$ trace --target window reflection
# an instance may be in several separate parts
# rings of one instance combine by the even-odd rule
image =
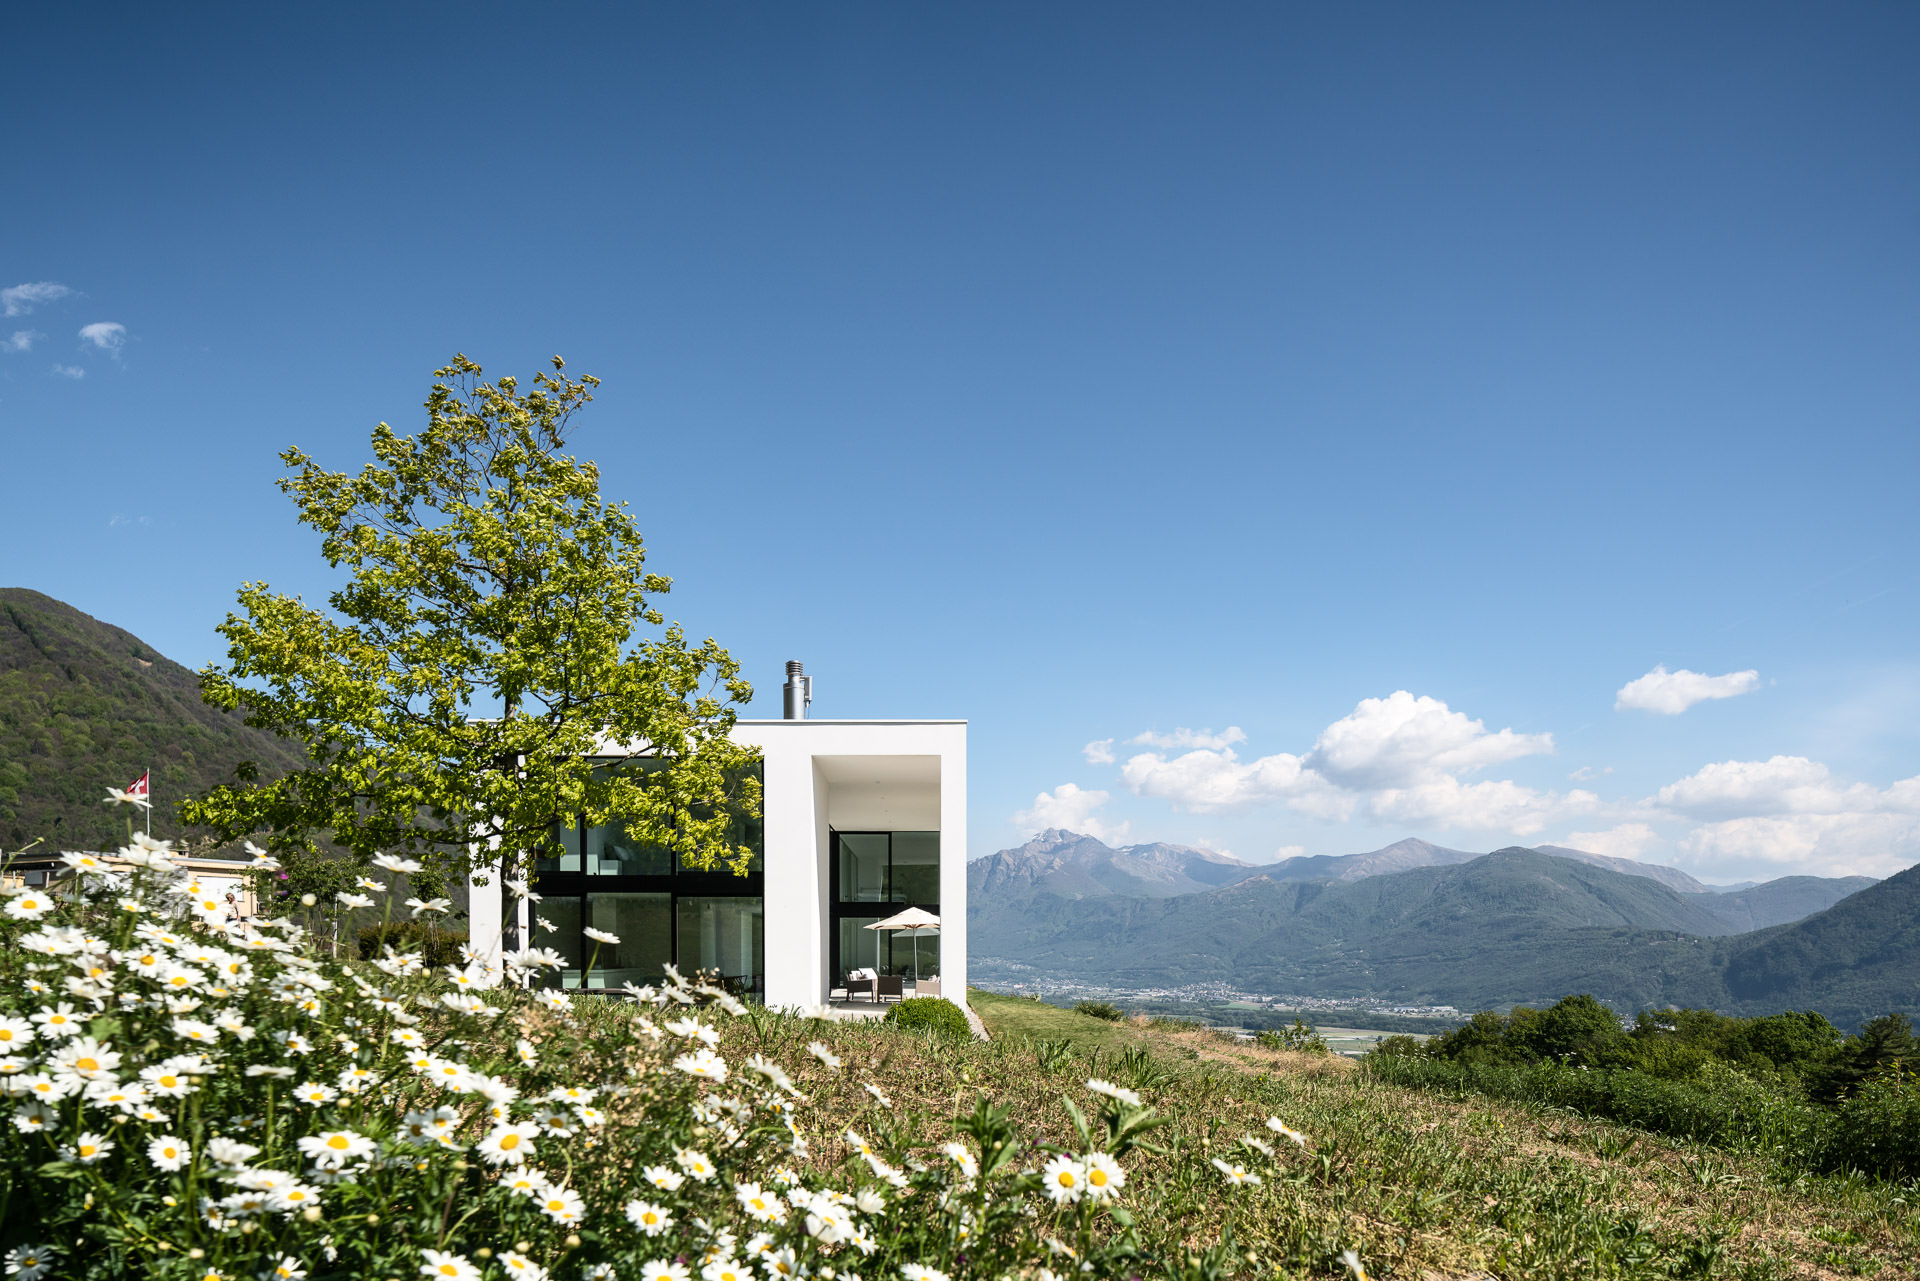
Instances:
[[[689,978],[696,971],[715,971],[730,990],[756,992],[764,991],[763,920],[762,900],[757,897],[682,897],[677,899],[678,967]]]

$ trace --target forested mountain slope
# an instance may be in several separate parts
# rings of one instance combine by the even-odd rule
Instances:
[[[153,775],[153,831],[164,838],[181,835],[172,807],[185,796],[230,779],[237,764],[252,760],[267,778],[295,767],[303,758],[297,745],[254,729],[202,702],[195,673],[155,652],[137,637],[36,591],[0,588],[0,843],[13,850],[40,836],[55,849],[114,847],[125,840],[125,807],[113,814],[102,802],[107,787],[123,787],[150,767]]]

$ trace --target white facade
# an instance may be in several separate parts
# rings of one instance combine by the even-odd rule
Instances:
[[[944,996],[964,1004],[967,972],[966,907],[966,721],[878,721],[788,719],[737,722],[733,740],[760,749],[764,771],[763,943],[765,1004],[776,1008],[811,1007],[825,1002],[844,975],[829,972],[838,888],[833,832],[939,832],[940,971]],[[500,938],[502,924],[499,891],[475,886],[471,895],[471,934],[475,940]]]

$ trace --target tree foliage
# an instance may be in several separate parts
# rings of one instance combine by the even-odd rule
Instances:
[[[301,740],[311,765],[280,778],[217,787],[185,808],[187,819],[225,833],[266,832],[277,850],[312,850],[322,835],[364,860],[379,851],[404,852],[443,872],[460,873],[495,849],[520,870],[552,842],[556,817],[584,814],[591,823],[623,822],[636,837],[670,847],[686,867],[745,866],[750,851],[728,839],[733,816],[759,812],[752,752],[729,741],[736,706],[752,695],[734,659],[712,639],[694,645],[655,605],[671,581],[646,569],[642,538],[626,504],[602,500],[598,468],[564,452],[575,415],[591,401],[597,378],[569,378],[559,357],[523,391],[512,376],[484,382],[480,365],[460,356],[435,374],[424,430],[408,437],[381,423],[371,436],[375,461],[356,474],[329,471],[296,447],[280,455],[290,473],[279,482],[305,524],[320,532],[327,565],[347,573],[324,611],[250,581],[220,631],[229,643],[227,666],[209,665],[200,676],[208,703],[242,711],[248,724]],[[635,768],[594,769],[595,756],[631,756]]]

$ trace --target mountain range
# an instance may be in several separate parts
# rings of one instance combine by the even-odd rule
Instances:
[[[1794,877],[1727,892],[1681,892],[1664,877],[1616,869],[1621,860],[1513,847],[1478,856],[1409,840],[1363,855],[1255,867],[1214,852],[1169,845],[1114,848],[1080,834],[1049,830],[1024,846],[980,859],[969,866],[969,948],[981,959],[1014,962],[1044,974],[1124,988],[1223,982],[1247,991],[1481,1008],[1590,992],[1626,1009],[1680,1003],[1752,1013],[1798,1005],[1820,1009],[1838,1022],[1920,1005],[1920,870],[1888,879]]]
[[[107,787],[124,787],[151,769],[155,836],[179,837],[172,805],[183,797],[232,780],[236,765],[251,760],[265,778],[298,767],[304,758],[299,746],[253,727],[202,702],[195,673],[157,653],[138,637],[36,591],[0,588],[0,844],[12,851],[39,837],[55,849],[112,848],[126,840],[125,809],[115,813],[102,803]]]

